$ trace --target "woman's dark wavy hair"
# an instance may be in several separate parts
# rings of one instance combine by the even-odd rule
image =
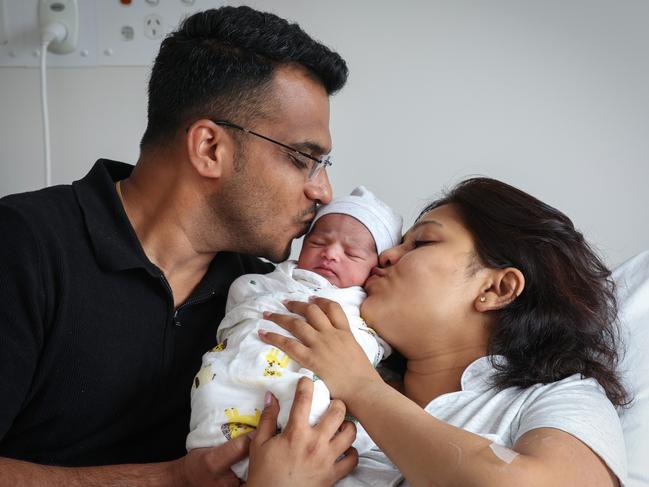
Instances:
[[[258,11],[246,6],[236,7],[227,6],[197,13],[187,18],[177,30],[165,38],[152,68],[148,90],[148,125],[141,142],[141,147],[162,143],[174,136],[176,132],[199,118],[231,118],[234,123],[245,124],[255,117],[260,117],[273,108],[264,106],[267,89],[277,66],[281,64],[299,64],[323,85],[330,96],[344,86],[348,75],[346,63],[339,55],[310,37],[297,25],[270,13]]]
[[[597,379],[614,405],[628,404],[627,394],[616,371],[618,357],[616,344],[618,340],[617,303],[610,271],[591,248],[569,218],[559,211],[518,189],[497,180],[486,178],[472,178],[462,182],[425,208],[419,216],[442,205],[453,204],[459,211],[465,225],[474,238],[477,256],[482,265],[491,268],[516,267],[525,276],[525,287],[520,296],[504,308],[495,312],[496,318],[489,345],[489,355],[501,355],[507,358],[506,364],[493,363],[498,371],[494,383],[499,387],[528,387],[534,384],[554,382],[576,373]]]

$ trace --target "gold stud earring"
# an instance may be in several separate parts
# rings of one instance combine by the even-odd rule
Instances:
[[[480,302],[482,303],[486,302],[486,298],[485,296],[481,296],[479,299]]]

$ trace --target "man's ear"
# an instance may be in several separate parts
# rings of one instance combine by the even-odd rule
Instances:
[[[207,119],[196,120],[187,130],[185,139],[188,159],[198,174],[207,178],[219,178],[225,173],[229,172],[232,167],[235,152],[234,139],[224,128]]]
[[[525,278],[521,271],[513,267],[509,267],[504,269],[492,269],[489,274],[489,278],[481,292],[475,299],[474,303],[476,311],[483,312],[497,310],[502,308],[512,302],[522,293],[525,286]]]

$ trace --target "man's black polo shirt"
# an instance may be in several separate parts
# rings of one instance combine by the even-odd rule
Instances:
[[[100,159],[86,177],[70,186],[59,186],[0,199],[0,455],[40,463],[76,466],[160,461],[182,457],[190,416],[190,390],[193,377],[199,368],[202,354],[214,345],[216,328],[223,316],[229,284],[242,273],[266,273],[273,267],[251,257],[230,253],[218,253],[205,276],[188,300],[175,311],[170,289],[160,270],[147,259],[116,193],[113,182],[128,177],[133,166]]]

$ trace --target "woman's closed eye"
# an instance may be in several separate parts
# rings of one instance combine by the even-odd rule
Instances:
[[[439,243],[439,241],[435,240],[415,240],[413,243],[414,248],[417,248],[428,245]]]

